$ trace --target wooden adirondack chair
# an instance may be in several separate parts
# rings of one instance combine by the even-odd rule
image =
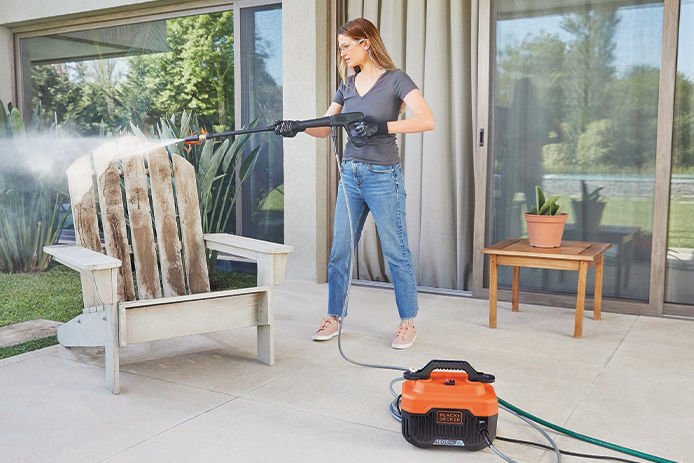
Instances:
[[[67,170],[77,246],[48,246],[43,249],[58,261],[80,272],[84,305],[83,313],[60,327],[57,340],[64,346],[105,346],[106,386],[115,394],[119,393],[119,347],[149,341],[257,325],[258,359],[268,365],[274,364],[272,286],[281,283],[286,267],[287,256],[293,247],[227,234],[203,234],[194,168],[187,160],[175,154],[171,156],[161,147],[142,153],[147,149],[143,142],[129,140],[129,155],[105,155],[84,156],[75,161]],[[211,293],[205,255],[206,248],[257,260],[257,287]],[[102,254],[94,189],[95,182],[97,186],[106,254]],[[126,206],[129,228],[126,223]]]

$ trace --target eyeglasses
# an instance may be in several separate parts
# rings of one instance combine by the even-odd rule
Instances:
[[[350,51],[353,47],[363,42],[366,39],[361,39],[356,41],[343,43],[338,45],[338,48],[341,53],[346,53]]]

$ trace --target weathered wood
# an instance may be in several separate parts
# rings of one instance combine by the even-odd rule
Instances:
[[[123,160],[123,175],[125,187],[128,216],[130,221],[131,237],[138,291],[138,299],[152,299],[161,297],[162,295],[158,264],[152,223],[148,189],[143,156],[132,156]]]
[[[222,233],[204,235],[205,243],[208,249],[255,260],[257,264],[257,277],[259,285],[276,285],[281,283],[284,277],[288,255],[293,250],[292,246]]]
[[[172,184],[172,173],[168,154],[165,149],[161,148],[149,152],[147,156],[148,161],[153,209],[154,213],[161,271],[163,291],[164,296],[186,295],[182,261],[180,250],[181,246],[179,238]]]
[[[254,326],[258,325],[259,310],[267,304],[268,288],[252,288],[252,289],[220,297],[211,297],[188,300],[173,298],[168,302],[149,305],[138,304],[129,306],[125,304],[120,306],[121,324],[125,326],[125,337],[121,339],[121,345],[144,342],[161,339],[205,333],[229,329]]]
[[[70,195],[76,241],[78,245],[98,252],[102,251],[99,236],[98,216],[97,218],[93,179],[94,173],[89,155],[84,155],[71,164],[67,170],[68,187]]]
[[[75,235],[77,245],[102,253],[101,243],[99,236],[99,229],[94,188],[94,173],[90,155],[83,155],[71,164],[66,171],[72,211]],[[96,302],[91,285],[86,275],[80,274],[84,307],[94,306]]]
[[[205,246],[202,230],[202,225],[194,169],[190,163],[180,156],[172,154],[176,191],[176,197],[179,211],[186,211],[179,214],[186,276],[189,292],[193,294],[206,292],[210,291]]]
[[[102,270],[94,272],[95,281],[99,292],[102,296],[105,305],[104,316],[106,323],[106,336],[104,348],[105,378],[106,385],[113,394],[119,394],[120,390],[119,381],[119,337],[118,326],[119,322],[118,315],[118,297],[117,290],[118,272],[114,269]]]
[[[79,272],[89,272],[93,271],[120,267],[121,263],[119,259],[79,246],[55,245],[44,246],[43,250],[48,254],[52,255],[55,260]],[[90,277],[89,281],[92,281]]]
[[[265,298],[261,302],[258,308],[257,329],[257,354],[260,361],[268,365],[274,365],[274,326],[272,322],[274,318],[272,302],[272,288],[270,288]]]
[[[143,147],[141,141],[134,139],[129,147],[119,142],[120,150],[127,149],[129,153],[119,153],[110,146],[95,157],[94,166],[103,218],[108,256],[82,247],[47,246],[46,252],[53,254],[57,260],[79,271],[83,277],[83,293],[92,292],[90,297],[85,296],[85,312],[61,327],[58,336],[65,345],[102,345],[105,349],[105,377],[108,388],[116,395],[119,391],[119,347],[126,344],[253,326],[257,326],[258,359],[269,365],[274,364],[272,289],[268,286],[210,293],[194,170],[184,159],[175,156],[173,172],[167,152],[160,148],[147,154],[148,170],[137,150]],[[277,285],[283,278],[290,246],[228,235],[213,235],[214,244],[222,251],[253,258],[258,262],[258,282]],[[75,217],[85,219],[81,231],[83,238],[96,237],[91,245],[100,250],[91,166],[87,157],[72,166],[71,197],[79,210]],[[137,275],[140,300],[130,300],[118,271],[123,268],[132,276],[118,163],[122,162],[122,172],[132,236],[132,249]],[[184,278],[175,204],[179,206],[187,279]],[[161,262],[161,271],[157,272],[157,253]],[[151,224],[151,214],[155,216],[155,229]],[[193,294],[186,294],[186,281]],[[121,161],[117,159],[121,154],[127,154]],[[163,292],[158,284],[161,275]],[[151,187],[147,185],[147,169]],[[151,190],[152,207],[148,196]],[[90,171],[85,177],[84,168]]]
[[[96,175],[102,223],[107,254],[121,260],[122,265],[119,269],[118,288],[119,299],[127,301],[135,299],[130,253],[130,247],[128,241],[119,171],[117,162],[109,158],[110,152],[105,151],[95,153],[94,164]]]

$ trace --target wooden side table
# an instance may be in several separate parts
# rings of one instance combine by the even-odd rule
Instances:
[[[579,271],[574,333],[574,337],[581,338],[583,321],[587,272],[590,266],[595,265],[594,320],[599,320],[601,313],[602,279],[603,269],[603,254],[610,247],[610,243],[602,243],[567,241],[562,241],[560,248],[539,248],[530,246],[527,239],[511,238],[482,249],[482,253],[490,255],[489,299],[490,303],[489,324],[490,328],[496,328],[497,311],[498,281],[498,265],[504,265],[513,266],[512,299],[512,311],[518,311],[519,283],[519,267],[528,267],[567,270]]]

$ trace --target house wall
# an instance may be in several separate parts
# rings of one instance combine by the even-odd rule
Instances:
[[[179,2],[182,0],[151,0],[147,1],[137,0],[101,0],[97,1],[91,0],[2,0],[2,11],[0,15],[0,24],[21,25],[31,22],[42,21],[53,21],[88,14],[108,12],[114,12],[135,7],[145,7]]]
[[[296,138],[284,139],[284,177],[285,185],[284,208],[284,223],[285,243],[293,245],[295,249],[288,262],[287,278],[317,281],[326,281],[326,260],[328,209],[328,175],[331,159],[329,138],[317,139],[300,133]],[[323,116],[331,100],[330,90],[329,53],[331,28],[327,3],[323,0],[294,0],[283,3],[283,65],[284,119],[307,119]]]

